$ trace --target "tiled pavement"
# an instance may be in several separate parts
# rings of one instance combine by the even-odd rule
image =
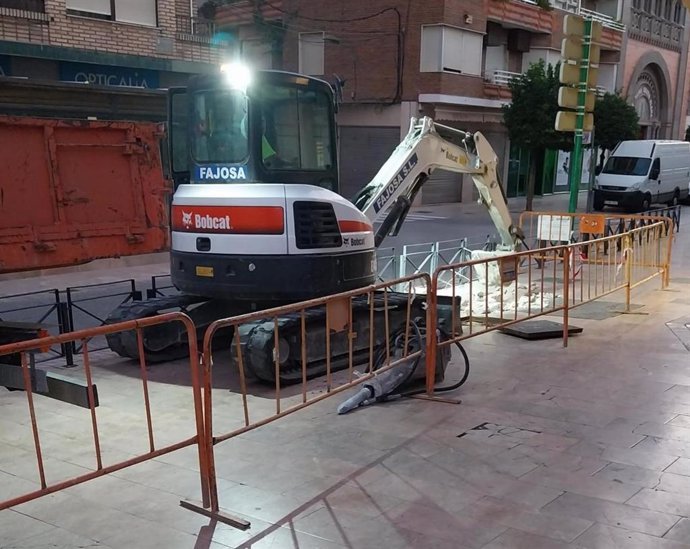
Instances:
[[[216,446],[221,508],[250,518],[253,528],[243,533],[178,507],[179,499],[199,499],[196,453],[190,448],[0,512],[0,547],[6,549],[99,547],[110,548],[353,548],[545,549],[558,548],[690,548],[690,352],[666,323],[682,330],[677,320],[690,315],[690,227],[684,226],[676,244],[672,289],[661,292],[657,280],[633,293],[639,314],[573,319],[585,331],[564,350],[558,340],[531,343],[500,334],[482,336],[467,343],[472,369],[458,405],[411,400],[397,401],[337,417],[337,396],[270,425]],[[141,434],[141,400],[133,397],[136,368],[104,360],[96,375],[103,401],[99,413],[106,456],[113,459],[133,454]],[[59,479],[92,468],[88,417],[58,402],[38,402],[50,474]],[[0,499],[31,489],[36,479],[24,394],[1,392],[0,397]],[[190,427],[179,411],[189,403],[183,365],[151,366],[154,421],[162,439],[185,436]],[[237,411],[230,401],[215,413],[220,424]],[[254,388],[252,400],[270,404],[263,389]],[[219,378],[218,399],[234,396]],[[449,381],[459,372],[451,367]]]

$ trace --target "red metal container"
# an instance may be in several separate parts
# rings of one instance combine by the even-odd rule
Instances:
[[[155,123],[64,120],[0,116],[0,273],[74,265],[98,259],[166,251],[169,245],[168,210],[170,186],[163,173],[159,144],[160,131]]]

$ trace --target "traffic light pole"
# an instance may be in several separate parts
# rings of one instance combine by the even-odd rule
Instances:
[[[579,190],[582,174],[584,123],[586,108],[586,100],[588,87],[590,60],[590,46],[592,42],[592,20],[587,18],[584,22],[584,35],[582,57],[582,62],[580,68],[580,81],[578,87],[578,102],[576,114],[576,128],[574,134],[574,143],[571,158],[569,176],[570,197],[569,208],[569,213],[574,213],[577,209]]]

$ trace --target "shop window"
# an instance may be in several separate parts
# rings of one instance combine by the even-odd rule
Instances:
[[[151,26],[157,26],[157,0],[67,0],[67,10],[69,14],[84,16],[113,21]]]

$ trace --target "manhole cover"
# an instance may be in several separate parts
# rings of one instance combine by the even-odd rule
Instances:
[[[517,337],[530,340],[537,340],[563,337],[563,324],[547,320],[536,320],[534,321],[525,321],[506,327],[498,329],[503,333]],[[567,332],[571,336],[577,334],[582,333],[583,329],[579,327],[570,325]]]

